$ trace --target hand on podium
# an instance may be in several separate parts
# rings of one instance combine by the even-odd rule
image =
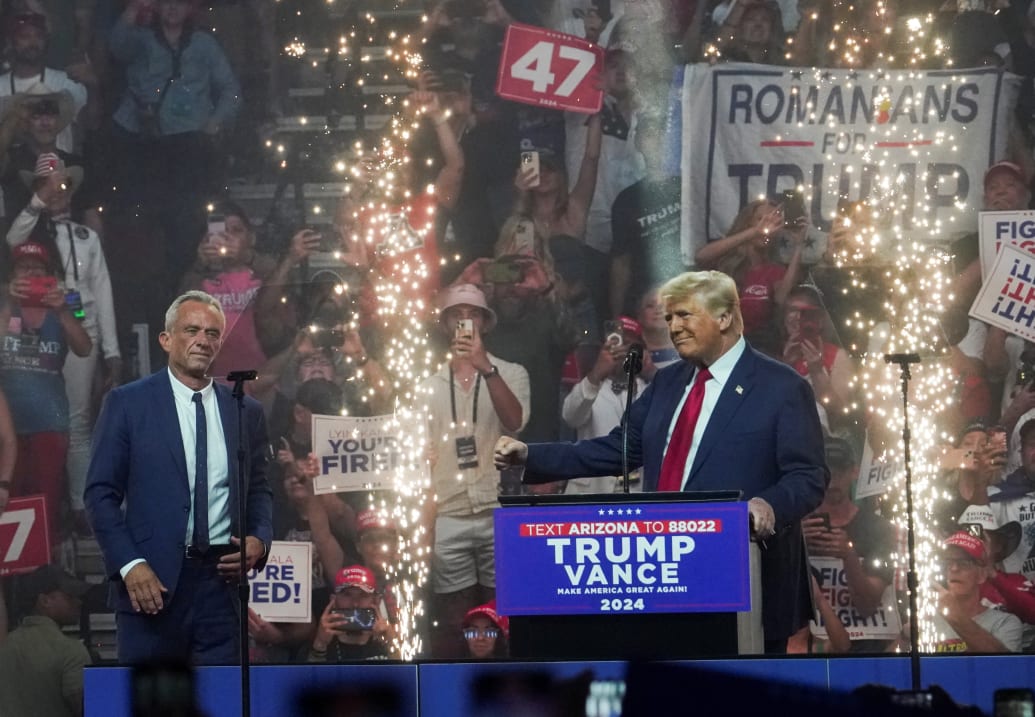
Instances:
[[[768,538],[775,533],[775,516],[772,508],[768,502],[761,498],[756,497],[749,500],[748,507],[751,527],[753,536],[762,539]]]
[[[526,461],[528,453],[528,446],[524,443],[508,436],[501,436],[496,443],[494,449],[494,465],[500,471],[512,466],[523,466]]]

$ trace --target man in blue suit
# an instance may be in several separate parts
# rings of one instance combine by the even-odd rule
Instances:
[[[239,630],[236,581],[239,574],[241,529],[237,522],[239,500],[246,501],[245,553],[249,570],[265,562],[272,536],[272,493],[266,479],[268,443],[263,413],[258,403],[248,397],[243,407],[246,490],[242,497],[237,484],[238,418],[236,403],[227,387],[215,384],[207,373],[224,337],[225,318],[218,300],[202,291],[191,291],[177,298],[167,311],[160,344],[168,354],[168,368],[110,392],[97,423],[85,494],[87,511],[101,549],[110,581],[110,604],[116,611],[119,661],[130,664],[163,658],[189,660],[198,664],[224,664],[238,662]]]
[[[649,387],[633,404],[629,415],[629,467],[643,466],[643,490],[707,491],[740,489],[748,503],[752,530],[762,549],[763,626],[767,652],[784,652],[787,637],[806,624],[811,614],[810,587],[799,521],[821,503],[830,476],[824,461],[824,439],[811,386],[792,369],[757,352],[745,343],[737,287],[732,279],[719,271],[687,272],[667,282],[660,290],[672,341],[682,360],[658,371]],[[622,470],[621,428],[616,428],[607,436],[575,443],[525,444],[508,437],[499,438],[495,450],[496,467],[525,464],[525,483],[536,483],[581,476],[614,475]]]

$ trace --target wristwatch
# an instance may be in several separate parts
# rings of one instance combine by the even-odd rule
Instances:
[[[498,367],[495,365],[491,365],[491,370],[485,372],[481,372],[481,377],[487,380],[494,377],[500,376]]]

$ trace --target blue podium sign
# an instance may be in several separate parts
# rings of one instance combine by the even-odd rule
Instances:
[[[749,527],[746,502],[724,503],[657,503],[560,505],[498,508],[495,512],[495,550],[497,609],[504,616],[621,613],[750,612]]]

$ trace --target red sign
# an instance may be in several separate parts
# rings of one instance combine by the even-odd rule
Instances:
[[[604,51],[599,46],[577,37],[533,26],[512,23],[507,30],[500,63],[496,91],[500,97],[528,104],[591,114],[598,112],[602,106],[603,92],[598,87],[598,79],[603,67]]]
[[[35,495],[11,499],[0,517],[0,576],[30,572],[37,567],[50,563],[50,546],[44,495]]]

